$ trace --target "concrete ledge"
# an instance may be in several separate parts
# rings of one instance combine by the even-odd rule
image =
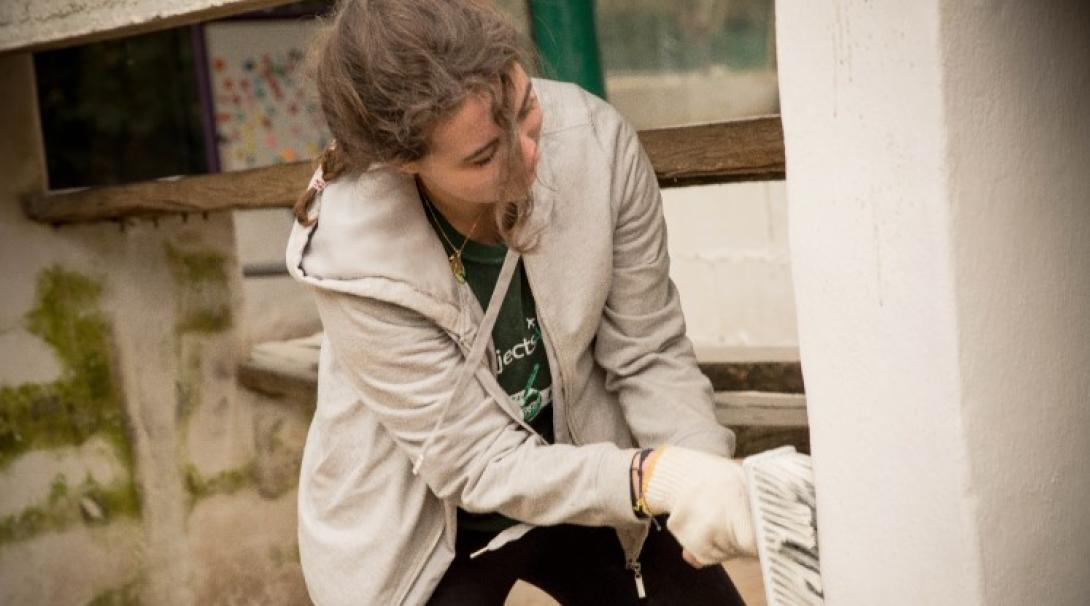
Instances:
[[[238,368],[238,380],[244,386],[259,393],[277,398],[289,399],[312,405],[316,399],[319,351],[323,334],[317,333],[310,336],[292,340],[262,343],[255,346],[248,357]]]
[[[21,51],[35,51],[139,34],[179,26],[288,3],[286,0],[86,0],[78,3],[65,0],[12,0],[0,3],[0,52]]]

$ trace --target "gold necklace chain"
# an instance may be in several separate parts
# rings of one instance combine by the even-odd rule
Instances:
[[[483,210],[479,213],[471,228],[469,235],[465,236],[461,247],[456,247],[447,234],[437,215],[437,211],[421,185],[419,188],[421,195],[436,225],[440,234],[455,252],[448,256],[448,263],[453,274],[457,281],[463,283],[465,282],[465,268],[462,258],[462,253],[468,242],[475,233],[478,224],[485,211]]]

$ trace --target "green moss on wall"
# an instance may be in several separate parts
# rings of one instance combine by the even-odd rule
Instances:
[[[105,487],[97,485],[92,482],[81,491],[82,496],[92,499],[102,510],[103,514],[102,522],[119,517],[137,517],[140,513],[140,502],[137,491],[131,489],[132,483],[126,483]],[[92,523],[97,520],[87,520]]]
[[[254,466],[252,463],[241,467],[226,470],[211,476],[205,477],[191,464],[185,468],[185,485],[194,502],[212,495],[227,494],[232,494],[243,488],[254,484]]]
[[[168,243],[166,247],[166,254],[171,272],[180,294],[179,307],[179,319],[176,325],[176,333],[216,333],[229,329],[233,323],[228,277],[226,269],[227,259],[224,255],[215,252],[203,251],[190,252],[181,250]]]
[[[0,470],[18,455],[32,449],[80,444],[93,435],[102,435],[114,445],[123,463],[131,470],[132,455],[128,424],[114,367],[114,351],[110,325],[100,310],[101,285],[84,275],[55,266],[42,270],[38,278],[34,307],[25,316],[27,328],[51,347],[61,366],[60,378],[52,382],[0,386]]]
[[[102,520],[117,516],[140,516],[140,504],[133,476],[133,456],[128,423],[114,365],[114,351],[111,327],[100,309],[101,285],[87,276],[55,266],[42,270],[38,277],[34,306],[25,316],[27,329],[50,345],[62,368],[59,378],[51,382],[0,386],[0,471],[20,455],[30,450],[79,445],[92,436],[100,436],[111,443],[119,460],[128,472],[123,481],[109,487],[98,486],[90,478],[78,487],[72,489],[62,475],[54,479],[47,501],[0,519],[0,544],[24,539],[42,532],[57,530],[81,520],[80,499],[89,499],[100,509]]]
[[[129,582],[122,586],[111,588],[99,593],[88,602],[85,606],[137,606],[142,603],[139,596],[139,587],[144,579],[138,578]]]
[[[167,256],[173,276],[177,282],[184,284],[212,283],[226,286],[227,280],[227,275],[224,267],[226,263],[226,256],[213,252],[184,252],[168,243],[166,247]]]
[[[179,374],[175,384],[176,417],[183,432],[183,438],[180,442],[185,443],[184,436],[188,426],[188,420],[200,404],[203,356],[203,347],[198,343],[182,345],[184,359],[180,365]]]
[[[218,333],[230,328],[233,322],[231,310],[228,305],[221,305],[212,308],[198,309],[183,314],[177,325],[177,332],[182,333]]]
[[[54,479],[51,485],[50,493],[48,499],[48,503],[51,505],[55,505],[66,499],[69,495],[69,491],[66,477],[62,474],[58,474]]]
[[[0,545],[29,538],[43,532],[59,530],[71,524],[75,519],[68,508],[55,506],[33,506],[25,509],[18,514],[13,514],[0,519]]]
[[[81,521],[89,525],[100,525],[120,517],[137,517],[140,512],[140,503],[130,481],[125,480],[109,486],[102,486],[89,477],[77,487],[70,488],[64,476],[58,475],[51,486],[50,495],[46,502],[28,507],[19,513],[0,518],[0,545],[30,538],[44,532],[58,531]]]

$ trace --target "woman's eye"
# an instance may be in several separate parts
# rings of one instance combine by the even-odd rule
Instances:
[[[491,154],[486,158],[479,160],[474,161],[471,163],[475,166],[484,166],[491,162],[495,155],[496,154]]]

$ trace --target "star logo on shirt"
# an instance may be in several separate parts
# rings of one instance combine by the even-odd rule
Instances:
[[[534,330],[536,327],[536,318],[531,317],[527,318],[526,317],[527,329],[530,330]]]

